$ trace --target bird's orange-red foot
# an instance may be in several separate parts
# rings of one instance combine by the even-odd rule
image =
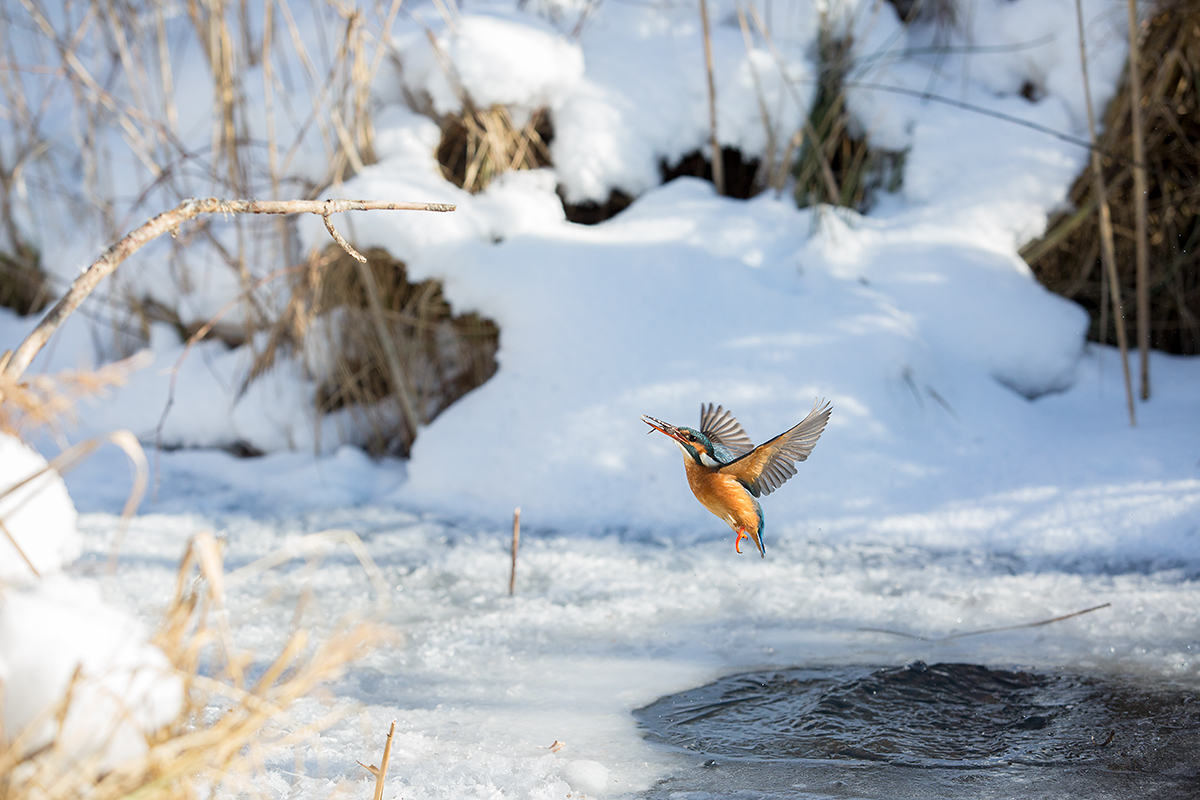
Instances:
[[[741,553],[740,548],[740,541],[745,538],[750,538],[744,529],[737,529],[736,532],[737,535],[735,541],[735,551],[739,554]]]

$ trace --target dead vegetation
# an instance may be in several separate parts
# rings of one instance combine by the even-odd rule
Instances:
[[[463,112],[444,115],[438,120],[442,133],[436,156],[446,180],[474,194],[483,191],[497,176],[512,170],[536,169],[552,164],[548,147],[553,137],[553,129],[548,109],[538,109],[522,124],[515,123],[508,107],[496,105],[480,110],[464,95]]]
[[[232,576],[224,571],[220,543],[209,533],[200,534],[189,544],[179,568],[175,589],[154,642],[166,655],[183,689],[183,711],[177,719],[147,737],[145,755],[114,765],[105,765],[101,753],[80,761],[56,736],[51,744],[26,753],[20,737],[0,747],[0,799],[86,798],[90,800],[114,800],[133,797],[190,798],[255,791],[254,780],[272,755],[303,747],[321,730],[340,719],[345,710],[336,707],[303,725],[289,718],[291,704],[339,676],[347,665],[394,636],[370,622],[347,620],[323,635],[295,626],[277,655],[265,661],[237,645],[228,618],[226,595]],[[63,713],[70,706],[74,689],[88,678],[79,675],[61,705]]]
[[[108,760],[108,736],[89,733],[99,750],[89,751],[76,712],[76,701],[91,708],[77,713],[95,715],[97,690],[111,702],[124,702],[108,694],[102,676],[78,667],[60,699],[21,730],[0,731],[0,800],[113,800],[136,797],[187,798],[253,792],[268,760],[290,749],[301,752],[321,730],[340,719],[346,709],[336,704],[302,722],[291,717],[293,703],[339,676],[347,665],[378,645],[396,637],[371,619],[386,613],[389,603],[387,583],[358,538],[348,531],[330,531],[301,537],[284,549],[228,574],[224,569],[222,545],[210,532],[197,535],[187,546],[159,629],[151,641],[166,655],[166,665],[142,668],[130,686],[143,693],[154,681],[155,704],[166,701],[163,692],[182,691],[180,715],[145,736],[143,753],[113,764]],[[316,559],[338,545],[351,549],[376,593],[375,606],[319,632],[306,625],[305,609],[312,602],[307,587],[290,587],[300,595],[295,612],[281,612],[292,619],[291,628],[277,654],[266,657],[240,645],[230,621],[229,588],[296,558]],[[82,372],[20,381],[0,369],[0,416],[7,431],[22,422],[59,426],[75,398],[117,383],[137,364],[111,365],[95,373]],[[143,495],[147,481],[146,457],[130,432],[118,431],[71,446],[40,472],[6,490],[6,494],[51,471],[63,473],[86,458],[106,441],[123,448],[138,471],[111,548],[116,555],[124,528]],[[134,708],[112,718],[114,729],[140,717]],[[20,556],[25,555],[0,518],[0,527]],[[17,590],[0,584],[0,603],[5,592]],[[25,558],[36,581],[40,572]],[[115,558],[110,557],[109,570],[116,570]]]
[[[1195,0],[1168,0],[1161,2],[1143,26],[1140,64],[1143,90],[1141,101],[1148,185],[1146,194],[1149,253],[1148,291],[1151,346],[1172,353],[1194,355],[1200,352],[1200,144],[1200,104],[1197,91],[1200,81],[1200,3]],[[1090,340],[1116,344],[1115,331],[1110,316],[1101,312],[1108,298],[1107,277],[1100,268],[1101,236],[1092,176],[1084,170],[1076,180],[1069,195],[1070,207],[1051,218],[1045,236],[1024,246],[1022,254],[1040,281],[1053,291],[1079,302],[1091,315]],[[1136,288],[1136,212],[1132,159],[1131,94],[1127,75],[1105,112],[1098,144],[1111,211],[1117,270],[1121,294],[1130,309]]]
[[[720,167],[722,192],[729,197],[748,198],[768,189],[782,194],[790,179],[794,198],[800,207],[825,204],[849,207],[865,213],[870,207],[877,191],[896,191],[902,178],[904,154],[870,148],[866,133],[846,108],[846,77],[855,65],[852,52],[854,40],[848,33],[839,32],[823,17],[818,42],[818,68],[817,91],[800,128],[792,132],[780,131],[769,111],[758,73],[752,71],[767,144],[762,158],[748,158],[735,148],[721,148]],[[775,44],[770,27],[752,3],[737,11],[747,53],[759,42],[772,54],[780,71],[786,76],[783,56]],[[662,164],[664,181],[683,174],[715,180],[711,151],[707,158],[701,150],[685,155],[677,164]],[[803,106],[800,89],[793,80],[784,78],[794,102]],[[924,17],[925,4],[919,0],[910,10],[911,20]],[[711,139],[716,142],[715,120],[711,120]]]
[[[7,4],[0,11],[5,57],[0,58],[0,93],[5,111],[0,127],[6,143],[0,162],[0,303],[27,314],[41,310],[58,290],[47,286],[33,249],[24,244],[31,228],[44,238],[89,236],[104,242],[117,240],[145,210],[171,207],[188,198],[219,193],[236,197],[321,197],[375,160],[369,88],[387,52],[390,32],[400,10],[400,0],[359,8],[330,0],[308,4],[269,2],[258,16],[245,3],[192,3],[178,9],[163,0],[144,0],[133,4],[69,3],[56,14],[37,1]],[[178,295],[185,296],[226,279],[212,275],[227,269],[240,285],[239,303],[220,326],[207,331],[231,345],[254,344],[254,334],[275,322],[272,289],[261,286],[261,277],[304,260],[292,222],[235,215],[222,223],[200,223],[169,243],[156,243],[154,256],[167,262]],[[150,324],[168,322],[185,338],[206,326],[207,319],[187,316],[192,305],[150,296],[144,284],[119,274],[106,282],[88,307],[98,330],[112,332],[112,355],[130,354],[147,343]],[[206,147],[186,138],[195,115],[209,109],[181,108],[177,88],[196,82],[211,90],[211,137]],[[198,49],[203,55],[206,75],[180,75],[177,54]],[[323,151],[324,172],[314,175],[309,167]],[[72,140],[77,148],[54,146]]]
[[[13,254],[0,252],[0,306],[10,309],[23,316],[41,312],[50,301],[52,296],[45,274],[41,268],[36,250],[18,239]]]
[[[269,369],[281,347],[303,348],[308,367],[319,383],[315,405],[321,415],[349,408],[369,435],[363,445],[374,454],[406,455],[416,435],[399,405],[401,393],[408,393],[421,425],[426,423],[457,399],[488,379],[497,370],[498,329],[494,322],[473,313],[455,315],[443,295],[440,281],[409,282],[404,264],[380,249],[368,249],[363,267],[338,248],[332,246],[310,258],[308,266],[293,283],[288,305],[251,375]],[[390,334],[407,386],[398,388],[369,296],[373,291],[378,297],[385,330]]]
[[[850,115],[846,106],[846,78],[853,65],[852,53],[853,39],[849,36],[835,36],[827,25],[820,30],[818,44],[820,53],[817,92],[804,128],[795,134],[788,149],[799,148],[799,155],[792,169],[795,179],[794,196],[798,205],[802,207],[824,203],[852,208],[860,212],[868,211],[877,191],[897,191],[903,176],[904,154],[874,149],[869,146],[867,134]],[[919,8],[909,12],[916,15]]]
[[[49,427],[55,430],[74,419],[76,405],[82,399],[101,396],[109,388],[125,384],[129,373],[145,364],[142,359],[134,357],[106,365],[96,370],[79,370],[65,371],[52,375],[37,375],[24,380],[6,373],[3,369],[4,358],[0,358],[0,432],[19,435],[41,427]]]

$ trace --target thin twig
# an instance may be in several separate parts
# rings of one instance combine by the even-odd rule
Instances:
[[[1128,357],[1128,350],[1118,278],[1110,208],[1108,203],[1100,153],[1096,148],[1097,138],[1094,110],[1090,92],[1084,23],[1081,0],[1075,0],[1079,40],[1083,87],[1088,119],[1090,140],[1092,145],[1091,160],[1095,190],[1100,213],[1101,247],[1102,262],[1108,276],[1116,330],[1122,365],[1128,409],[1131,426],[1136,426],[1136,416]],[[1101,330],[1101,342],[1105,334]]]
[[[906,87],[863,81],[849,80],[844,83],[845,87],[887,92],[921,99],[946,105],[997,119],[1043,133],[1063,141],[1100,154],[1121,163],[1129,163],[1129,158],[1099,148],[1097,144],[1041,124],[1016,116],[960,100]]]
[[[1150,398],[1149,372],[1150,324],[1150,311],[1148,281],[1148,239],[1147,182],[1141,109],[1142,91],[1139,59],[1140,55],[1139,41],[1140,27],[1138,21],[1136,0],[1128,0],[1130,98],[1133,158],[1136,242],[1136,307],[1138,342],[1140,358],[1140,394],[1142,401]]]
[[[404,203],[339,199],[319,201],[294,200],[284,201],[224,200],[217,198],[193,198],[184,201],[176,208],[158,215],[135,230],[113,245],[75,280],[68,291],[13,353],[4,368],[5,374],[15,379],[20,377],[53,333],[96,287],[102,279],[110,274],[127,258],[149,242],[166,232],[176,230],[182,223],[202,214],[223,213],[295,214],[310,213],[326,217],[330,214],[353,210],[399,210],[454,211],[455,205],[438,203]]]
[[[867,627],[859,628],[859,631],[881,633],[921,641],[935,643],[940,643],[971,636],[1039,627],[1063,621],[1102,609],[1110,607],[1112,603],[1105,603],[1100,605],[1052,618],[1029,623],[980,629],[941,637],[932,638],[888,629]]]
[[[520,518],[521,510],[518,506],[514,512],[512,533],[511,566],[509,590],[510,597],[514,595],[517,563],[520,537]]]
[[[707,86],[709,109],[710,136],[712,155],[712,175],[717,194],[725,195],[725,181],[722,151],[718,140],[716,99],[714,73],[714,64],[708,11],[706,0],[700,0],[699,7],[701,17],[707,78]]]
[[[324,225],[336,243],[353,258],[360,263],[364,264],[367,263],[367,258],[350,245],[348,241],[337,231],[333,225],[330,215],[326,214],[323,218]]]

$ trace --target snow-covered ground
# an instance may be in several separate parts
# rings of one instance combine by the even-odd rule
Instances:
[[[453,215],[364,214],[338,223],[359,247],[382,245],[407,263],[411,278],[439,277],[456,311],[477,310],[500,325],[499,372],[420,432],[410,461],[375,461],[335,441],[335,420],[314,433],[304,368],[289,361],[233,398],[249,354],[205,342],[186,360],[163,437],[169,444],[204,448],[244,440],[268,454],[244,461],[212,448],[155,453],[158,484],[123,540],[118,578],[99,579],[129,486],[123,454],[105,449],[66,477],[84,539],[68,578],[98,585],[108,601],[153,624],[189,535],[209,528],[227,538],[229,565],[242,565],[317,531],[351,530],[363,539],[391,591],[388,619],[404,639],[373,653],[333,687],[363,712],[314,739],[301,756],[272,763],[264,780],[278,795],[316,797],[346,778],[366,797],[369,778],[354,761],[376,762],[388,721],[398,720],[387,797],[610,797],[642,791],[678,767],[681,757],[644,741],[630,712],[659,696],[754,667],[952,661],[1072,669],[1195,686],[1200,670],[1200,360],[1153,355],[1153,396],[1129,427],[1117,354],[1084,343],[1084,312],[1039,287],[1016,252],[1063,199],[1087,151],[1043,132],[951,106],[868,87],[880,83],[952,98],[1080,137],[1086,135],[1072,2],[965,3],[957,28],[901,27],[889,3],[832,3],[831,18],[858,41],[849,105],[873,143],[907,151],[903,187],[863,216],[843,209],[797,209],[788,194],[730,201],[693,178],[655,187],[657,162],[703,146],[707,135],[701,40],[694,6],[591,5],[579,38],[567,36],[585,6],[563,0],[518,12],[499,4],[466,5],[457,23],[423,9],[468,89],[487,102],[549,106],[556,118],[555,169],[508,174],[477,196],[443,181],[431,156],[437,126],[401,107],[396,80],[453,107],[416,16],[400,20],[395,37],[408,69],[377,82],[379,160],[344,187],[344,196],[458,203]],[[695,426],[702,401],[732,408],[757,443],[795,424],[821,396],[835,406],[828,428],[797,476],[764,501],[766,558],[733,552],[731,532],[690,497],[676,447],[638,421],[641,414]],[[750,70],[756,65],[777,124],[789,136],[811,95],[817,11],[803,3],[773,16],[778,59],[762,39],[748,55],[733,4],[712,2],[722,140],[754,152],[765,142]],[[334,546],[314,570],[296,563],[229,590],[240,643],[267,657],[279,647],[304,586],[317,625],[375,604],[374,588],[352,553]],[[79,435],[125,427],[152,442],[182,344],[162,325],[151,333],[152,365],[83,410]],[[1085,2],[1094,91],[1103,104],[1121,71],[1124,2]],[[615,187],[642,194],[629,210],[594,228],[566,223],[555,186],[574,199],[599,198]],[[95,356],[93,326],[78,314],[34,369],[72,367]],[[926,637],[1030,622],[1105,603],[1111,607],[1055,625],[935,643],[861,630],[882,628]],[[510,518],[519,505],[524,525],[516,597],[507,596]],[[15,343],[34,323],[2,313],[0,338]],[[322,701],[303,700],[293,712],[298,726],[326,712]],[[326,235],[318,221],[303,228],[309,245]]]

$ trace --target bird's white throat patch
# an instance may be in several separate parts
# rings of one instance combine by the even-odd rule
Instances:
[[[706,467],[713,468],[720,466],[720,463],[708,455],[708,453],[701,451],[699,455],[701,463]]]

